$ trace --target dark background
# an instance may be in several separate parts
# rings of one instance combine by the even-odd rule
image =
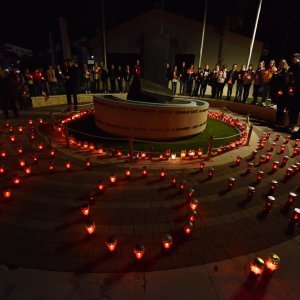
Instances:
[[[71,40],[84,35],[92,35],[101,23],[101,0],[87,0],[79,2],[68,2],[53,0],[47,2],[34,0],[18,2],[10,1],[2,5],[0,23],[0,42],[5,42],[31,49],[38,52],[49,48],[48,33],[52,32],[56,42],[60,43],[58,16],[66,17]],[[300,6],[300,0],[287,0],[283,1],[263,0],[262,8],[256,38],[265,43],[269,51],[268,57],[278,59],[290,56],[292,52],[300,52],[300,24],[299,20]],[[225,15],[235,16],[231,28],[234,31],[251,37],[253,31],[259,0],[208,0],[208,23],[220,26]],[[154,8],[160,8],[160,1],[154,0],[135,1],[125,0],[106,0],[105,5],[107,29]],[[165,10],[184,16],[199,20],[203,19],[204,0],[194,0],[184,1],[164,0]],[[242,10],[236,9],[242,5]]]

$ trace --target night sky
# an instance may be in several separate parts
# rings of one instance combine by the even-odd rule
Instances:
[[[90,34],[101,24],[101,0],[86,0],[79,3],[53,0],[46,2],[35,1],[9,2],[5,4],[6,14],[3,9],[0,21],[0,42],[8,42],[37,51],[42,51],[48,47],[48,32],[52,32],[57,42],[60,42],[58,16],[66,16],[71,39]],[[256,38],[268,44],[270,48],[269,56],[279,58],[288,56],[293,52],[300,52],[300,24],[299,20],[300,0],[287,0],[283,1],[263,0],[263,4]],[[106,26],[109,28],[141,14],[156,7],[160,7],[160,1],[156,0],[133,1],[115,0],[105,0],[106,12]],[[208,0],[208,23],[214,22],[217,15],[224,11],[224,5],[229,3],[233,4],[230,9],[232,14],[235,1],[245,3],[244,11],[237,20],[235,27],[236,32],[251,36],[255,20],[259,0]],[[202,20],[203,14],[204,0],[177,1],[171,0],[165,0],[165,10],[187,17]]]

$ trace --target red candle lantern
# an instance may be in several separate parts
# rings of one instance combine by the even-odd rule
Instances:
[[[273,152],[275,148],[276,144],[274,141],[271,145],[270,151]]]
[[[2,159],[6,158],[7,155],[5,150],[3,149],[2,148],[0,155],[1,153],[1,158],[4,158]]]
[[[181,158],[184,159],[185,159],[186,155],[186,150],[181,150]]]
[[[265,155],[261,155],[260,158],[259,163],[261,164],[265,162],[266,158],[266,156]]]
[[[10,135],[10,140],[13,144],[14,143],[16,139],[14,135],[12,135],[14,134]]]
[[[38,158],[37,154],[33,154],[32,157],[33,164],[34,162],[35,164],[38,162]]]
[[[134,247],[133,251],[136,258],[136,259],[141,260],[143,257],[145,250],[144,246],[142,244],[138,244]]]
[[[180,191],[184,191],[186,184],[186,182],[184,181],[182,181],[179,187]]]
[[[105,244],[107,247],[107,248],[110,252],[114,252],[117,246],[118,242],[118,240],[113,236],[111,236],[107,238],[105,242]]]
[[[198,158],[201,158],[203,154],[203,152],[201,148],[199,148],[197,152]]]
[[[109,178],[111,184],[114,185],[116,182],[116,175],[115,174],[111,174]]]
[[[28,119],[28,124],[31,125],[33,125],[33,121],[30,119],[29,121]]]
[[[81,208],[81,211],[84,216],[88,216],[90,212],[90,207],[87,203],[85,206],[84,204]]]
[[[22,133],[23,131],[23,126],[21,124],[18,128],[19,133]]]
[[[184,231],[186,235],[190,235],[193,227],[193,223],[189,221],[187,221],[184,225]]]
[[[200,162],[200,167],[199,165],[200,168],[201,173],[204,169],[205,165],[205,163],[204,162]]]
[[[159,157],[160,160],[163,160],[164,159],[164,155],[162,154],[160,154]]]
[[[190,207],[192,210],[196,210],[198,206],[199,203],[197,199],[191,199],[190,202]]]
[[[167,173],[163,170],[161,170],[160,173],[160,179],[163,180],[165,178],[166,174]]]
[[[31,167],[29,166],[28,165],[25,169],[25,173],[28,175],[32,174],[31,173]]]
[[[273,164],[273,171],[276,171],[279,167],[279,161],[274,161]]]
[[[280,260],[279,256],[273,253],[272,253],[266,258],[265,262],[265,266],[269,271],[273,272],[279,269],[280,265]]]
[[[266,139],[269,139],[271,135],[271,132],[267,132],[266,135]]]
[[[3,197],[5,200],[9,200],[11,197],[11,192],[9,188],[4,188],[3,191]]]
[[[266,162],[270,161],[271,155],[270,151],[269,153],[268,151],[266,154]]]
[[[67,171],[71,170],[71,162],[69,161],[67,161],[65,165]]]
[[[286,146],[284,145],[282,145],[280,149],[280,154],[284,153]]]
[[[125,176],[128,180],[131,176],[131,170],[130,169],[126,169],[125,172]]]
[[[89,146],[89,150],[92,154],[95,150],[95,148],[94,144],[91,143]]]
[[[264,172],[260,170],[260,171],[257,172],[257,181],[259,184],[262,180],[262,179]]]
[[[52,161],[50,161],[48,165],[48,170],[51,172],[55,171],[54,170],[54,165]]]
[[[289,159],[289,157],[287,156],[283,156],[282,161],[282,166],[285,166],[287,162]]]
[[[195,194],[195,190],[191,188],[189,191],[188,195],[189,199],[192,199],[193,198]]]
[[[290,220],[290,224],[294,226],[298,225],[300,217],[300,209],[298,208],[294,208],[294,210],[291,216]]]
[[[253,150],[252,152],[251,159],[254,159],[256,156],[258,152],[257,150]]]
[[[292,165],[291,167],[293,171],[293,174],[296,174],[298,171],[298,166],[296,165]]]
[[[85,165],[87,169],[90,169],[91,165],[91,163],[89,159],[90,158],[86,158]]]
[[[228,180],[228,182],[227,189],[230,190],[233,188],[234,184],[236,179],[234,177],[230,177]]]
[[[289,209],[293,204],[298,196],[296,193],[292,192],[290,192],[288,196],[288,198],[286,204],[286,208],[288,208]]]
[[[20,146],[18,148],[18,155],[22,155],[23,153],[23,148],[24,147]]]
[[[39,118],[39,122],[41,126],[44,122],[44,119],[43,118]]]
[[[172,178],[172,185],[175,186],[177,185],[177,178],[178,177],[174,176]]]
[[[5,122],[5,125],[7,128],[10,127],[10,123],[9,122]]]
[[[104,187],[105,187],[103,183],[104,182],[99,182],[98,185],[98,189],[101,193],[102,192],[104,191]]]
[[[247,172],[248,173],[250,173],[253,167],[253,163],[249,162],[251,163],[248,163]]]
[[[212,179],[214,175],[215,169],[214,168],[210,168],[209,170],[208,177],[210,179]]]
[[[285,141],[285,143],[288,143],[289,142],[291,137],[290,136],[286,136]]]
[[[5,172],[5,167],[2,165],[0,165],[0,175],[3,175]]]
[[[280,138],[280,134],[276,134],[274,141],[278,141]]]
[[[298,147],[299,143],[299,139],[296,139],[294,142],[294,147]]]
[[[146,166],[143,166],[142,171],[142,176],[145,177],[147,176],[147,170]]]
[[[252,199],[255,192],[255,187],[251,186],[248,186],[247,193],[247,200],[251,200]]]
[[[22,158],[20,159],[19,160],[19,166],[22,168],[24,168],[26,164],[25,160]]]
[[[189,215],[188,218],[189,221],[191,222],[195,222],[196,219],[198,214],[196,210],[192,210]]]
[[[52,148],[50,148],[49,153],[50,157],[55,157],[55,150]]]
[[[263,149],[265,145],[265,139],[262,139],[260,142],[260,148]]]
[[[38,151],[42,151],[44,147],[43,144],[44,143],[39,143],[37,147]]]
[[[262,258],[258,257],[257,257],[251,261],[250,264],[250,268],[251,274],[253,274],[257,276],[262,274],[264,270],[265,264],[264,260]]]
[[[31,141],[35,140],[35,134],[33,133],[30,134],[30,139]]]
[[[86,229],[89,235],[92,235],[95,231],[96,226],[94,222],[92,221],[87,221],[86,224]]]
[[[241,161],[241,156],[237,156],[236,161],[236,165],[240,165]]]
[[[88,142],[86,140],[83,144],[83,148],[84,150],[88,150],[89,146]]]
[[[288,168],[286,171],[286,177],[289,178],[293,173],[293,169],[292,168]]]
[[[278,181],[274,180],[272,180],[270,184],[269,190],[269,194],[273,194],[275,191],[278,184]]]
[[[103,148],[101,146],[97,148],[99,149],[97,150],[98,154],[103,154]]]
[[[293,152],[292,157],[294,157],[298,155],[298,148],[294,148]]]
[[[167,235],[164,236],[162,240],[163,247],[165,250],[169,250],[171,247],[173,243],[173,239],[172,236],[167,234]]]
[[[275,201],[275,197],[271,196],[268,196],[265,204],[265,210],[268,211],[271,209]]]
[[[18,175],[14,175],[12,179],[14,185],[18,186],[20,183],[20,177]]]

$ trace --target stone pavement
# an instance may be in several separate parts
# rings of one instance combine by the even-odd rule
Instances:
[[[0,232],[1,236],[0,257],[0,299],[187,299],[297,299],[299,276],[295,266],[299,265],[299,227],[292,231],[286,230],[291,212],[283,213],[282,209],[287,200],[288,192],[299,192],[299,173],[285,181],[286,168],[299,161],[299,157],[290,157],[286,167],[281,166],[275,173],[271,172],[274,159],[281,162],[283,155],[292,155],[294,141],[287,143],[284,154],[279,154],[279,149],[284,140],[283,135],[272,153],[270,162],[258,164],[259,155],[267,152],[276,133],[265,127],[257,126],[249,147],[243,147],[216,157],[207,163],[203,172],[199,172],[199,161],[153,163],[142,161],[131,166],[132,174],[131,179],[125,179],[124,170],[129,164],[125,160],[104,160],[91,156],[92,167],[88,171],[83,164],[88,154],[65,148],[59,139],[51,139],[56,155],[51,159],[48,148],[38,152],[38,143],[45,140],[40,132],[36,132],[37,141],[29,141],[28,126],[21,135],[17,132],[19,121],[10,120],[14,127],[16,143],[9,142],[8,128],[4,126],[0,138],[1,148],[6,150],[7,157],[1,161],[7,172],[0,178],[2,190],[9,186],[12,194],[11,199],[0,201]],[[277,253],[282,259],[282,267],[270,278],[261,278],[255,282],[249,277],[249,261],[257,255],[264,257],[271,252]],[[198,216],[190,237],[184,234],[183,227],[190,213],[188,192],[192,187],[195,191],[195,198],[199,199]],[[262,215],[270,183],[274,178],[280,182],[275,192],[276,201],[268,215]],[[94,236],[88,236],[85,229],[86,218],[81,215],[80,207],[88,202],[91,206],[91,218],[97,226]],[[272,131],[271,137],[253,160],[249,159],[252,151],[256,149],[258,138],[264,131]],[[107,252],[104,242],[109,235],[117,236],[118,244],[114,255]],[[23,157],[32,170],[29,176],[18,165],[20,157],[16,152],[19,145],[23,146]],[[136,243],[142,243],[146,249],[143,261],[136,261],[132,249]],[[48,114],[47,109],[24,112],[23,119],[35,119],[35,128],[39,116]],[[173,249],[166,253],[162,248],[162,238],[166,234],[171,234],[174,240]],[[186,181],[186,189],[182,192],[171,184],[171,179],[175,174],[179,182]],[[245,200],[248,185],[256,185],[256,192],[250,202]],[[237,179],[232,190],[227,191],[227,181],[231,175]],[[21,177],[20,187],[14,187],[11,180],[15,173]],[[258,169],[265,171],[262,183],[255,182]],[[141,167],[146,164],[150,172],[146,178],[141,177]],[[168,171],[165,180],[159,180],[159,170],[163,167]],[[215,168],[215,176],[208,180],[208,168],[212,164]],[[96,193],[100,179],[106,187],[103,193]],[[109,184],[109,177],[112,173],[117,175],[117,184]],[[245,171],[250,161],[254,163],[253,170],[247,175]],[[48,171],[49,160],[53,161],[55,169],[52,173]],[[236,166],[235,159],[238,154],[242,157],[241,166]],[[66,172],[65,163],[71,160],[72,170]],[[39,158],[39,163],[33,163],[32,156],[36,152]],[[94,200],[90,200],[90,192],[95,192]],[[299,207],[299,198],[294,205]]]

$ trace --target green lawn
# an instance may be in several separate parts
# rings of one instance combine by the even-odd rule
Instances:
[[[161,153],[169,149],[173,152],[179,152],[184,149],[186,150],[202,148],[207,152],[208,142],[211,135],[217,138],[223,138],[225,139],[215,140],[212,147],[224,146],[231,141],[236,140],[236,137],[230,138],[225,138],[237,134],[238,132],[235,128],[223,122],[214,119],[208,118],[206,129],[201,133],[193,137],[178,141],[164,142],[134,142],[134,151],[148,151],[152,146],[154,152]],[[68,125],[70,135],[81,141],[86,141],[94,143],[96,145],[101,145],[105,148],[120,148],[123,150],[128,150],[130,144],[125,140],[110,140],[106,138],[115,138],[112,136],[103,132],[95,126],[94,116],[89,116],[89,117],[74,121]],[[79,133],[72,130],[81,131]]]

